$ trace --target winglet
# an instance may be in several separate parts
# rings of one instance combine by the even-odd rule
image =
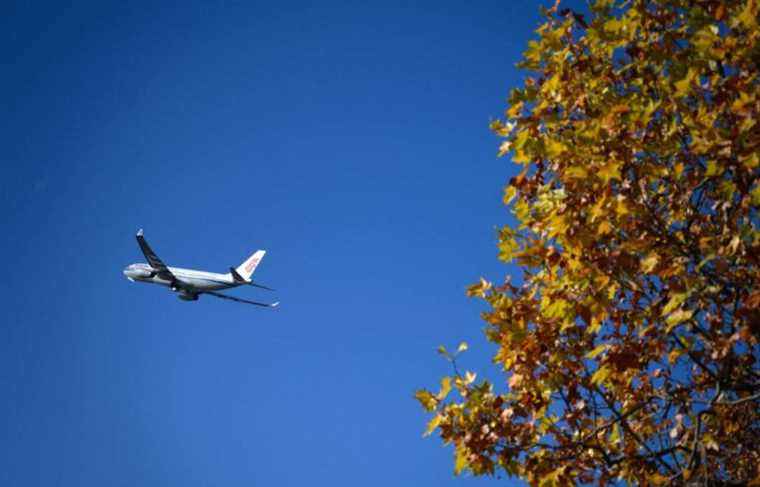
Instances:
[[[138,230],[140,231],[138,231],[136,236],[143,236],[144,234],[142,227],[141,229]]]

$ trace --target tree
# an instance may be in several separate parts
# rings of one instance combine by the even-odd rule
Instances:
[[[512,90],[504,119],[492,123],[492,130],[503,139],[499,152],[523,168],[506,186],[504,199],[519,223],[499,230],[499,259],[522,266],[521,283],[480,281],[467,292],[488,302],[485,336],[498,347],[493,359],[504,373],[503,386],[477,380],[472,372],[458,373],[455,355],[441,350],[454,365],[454,376],[443,378],[440,391],[417,390],[416,397],[433,416],[427,428],[455,447],[455,472],[518,475],[532,484],[605,483],[621,480],[643,484],[684,483],[760,483],[760,59],[758,0],[596,0],[585,15],[555,7],[544,11],[546,18],[518,66],[528,71],[523,87]]]

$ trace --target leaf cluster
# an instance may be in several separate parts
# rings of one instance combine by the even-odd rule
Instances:
[[[518,263],[524,271],[519,284],[480,281],[467,291],[491,305],[484,315],[487,339],[498,347],[493,359],[504,373],[504,384],[476,383],[473,375],[445,379],[439,394],[418,390],[417,397],[434,415],[428,429],[455,446],[455,470],[483,474],[501,472],[522,477],[534,485],[627,481],[640,484],[760,482],[760,123],[760,35],[757,0],[596,0],[586,14],[551,8],[519,64],[527,73],[523,87],[512,90],[504,119],[492,122],[491,128],[502,140],[499,151],[521,167],[506,187],[503,197],[519,224],[499,231],[499,259]],[[454,383],[459,397],[447,399]]]

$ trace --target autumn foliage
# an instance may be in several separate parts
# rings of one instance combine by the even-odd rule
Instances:
[[[636,0],[623,2],[596,0],[584,15],[554,5],[518,65],[527,72],[523,87],[512,90],[504,119],[492,123],[492,130],[503,139],[500,152],[522,168],[506,187],[504,199],[519,222],[499,231],[499,259],[519,264],[524,272],[513,282],[494,283],[483,280],[468,291],[488,302],[485,337],[497,346],[494,361],[504,374],[503,384],[477,380],[473,372],[459,372],[455,354],[441,350],[454,366],[452,377],[443,378],[440,391],[419,390],[415,396],[432,415],[428,430],[455,447],[455,472],[516,475],[533,484],[606,483],[622,481],[643,484],[760,483],[760,34],[757,0]]]

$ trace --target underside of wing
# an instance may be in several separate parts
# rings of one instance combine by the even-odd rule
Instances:
[[[140,229],[136,236],[137,241],[144,255],[151,267],[155,270],[157,275],[163,279],[174,282],[176,278],[169,270],[163,262],[151,248],[144,237],[142,228]]]
[[[214,296],[219,298],[233,301],[242,303],[249,304],[270,308],[274,308],[278,306],[280,302],[268,303],[262,303],[235,297],[216,292],[210,291],[205,291],[201,294],[206,294]]]

